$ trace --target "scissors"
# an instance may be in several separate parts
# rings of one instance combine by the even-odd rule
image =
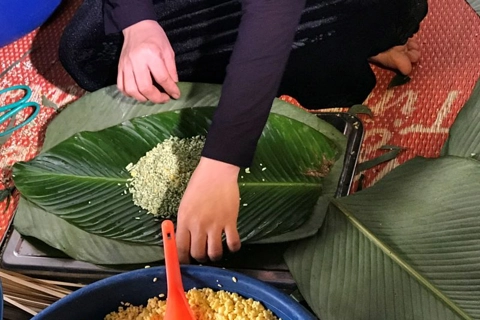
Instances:
[[[4,131],[0,131],[0,137],[6,136],[23,127],[32,121],[39,113],[40,109],[40,105],[37,103],[32,101],[28,101],[32,94],[30,87],[23,85],[17,85],[4,89],[0,90],[0,95],[8,92],[17,90],[21,90],[25,91],[25,95],[19,100],[10,104],[4,106],[0,106],[0,124],[8,123],[7,127]],[[33,106],[34,110],[32,113],[27,119],[16,125],[15,124],[15,118],[18,113],[24,109],[28,108]]]

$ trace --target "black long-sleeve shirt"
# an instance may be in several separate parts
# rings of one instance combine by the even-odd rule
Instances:
[[[210,128],[202,155],[209,158],[244,167],[249,166],[253,158],[258,140],[265,125],[274,98],[278,90],[284,69],[291,49],[295,33],[305,4],[305,0],[242,0],[243,13],[238,35],[223,84],[221,97]],[[156,20],[152,0],[104,0],[105,29],[107,33],[118,32],[137,22],[144,20]]]

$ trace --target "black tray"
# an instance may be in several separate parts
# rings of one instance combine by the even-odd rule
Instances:
[[[111,275],[130,270],[145,267],[145,265],[99,266],[84,262],[74,260],[57,250],[34,238],[24,238],[12,228],[3,249],[1,263],[3,268],[36,277],[51,278],[68,281],[88,283]],[[282,244],[244,245],[238,254],[226,254],[223,260],[214,265],[238,271],[269,283],[281,289],[290,291],[295,289],[295,283],[283,260],[283,253],[289,243]],[[336,197],[348,195],[355,175],[356,163],[363,137],[363,126],[359,119],[347,113],[322,113],[317,115],[333,125],[348,138],[346,154],[344,160],[344,166],[339,181],[336,193]]]

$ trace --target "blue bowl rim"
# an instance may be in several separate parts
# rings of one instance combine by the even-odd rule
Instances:
[[[234,277],[237,279],[241,279],[242,283],[261,291],[267,297],[268,301],[271,301],[278,305],[286,306],[290,310],[294,309],[295,313],[299,315],[298,319],[307,320],[313,320],[318,319],[293,298],[269,284],[239,272],[221,268],[205,266],[181,265],[182,275],[205,274],[214,274],[225,276],[231,279]],[[30,320],[41,320],[43,316],[51,310],[67,305],[74,302],[79,297],[90,291],[113,284],[126,278],[132,278],[143,275],[146,273],[161,272],[165,272],[165,266],[158,266],[160,267],[144,268],[125,272],[99,280],[73,292],[65,297],[55,302]],[[221,290],[225,288],[211,288],[215,290]]]

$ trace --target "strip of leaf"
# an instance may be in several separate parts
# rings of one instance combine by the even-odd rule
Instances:
[[[2,190],[0,190],[0,203],[6,200],[6,205],[2,213],[4,214],[9,209],[10,201],[11,203],[11,198],[13,195],[14,190],[15,192],[15,187],[10,187]]]
[[[348,113],[353,115],[355,116],[358,114],[365,114],[369,116],[371,118],[373,117],[373,113],[371,109],[368,106],[360,104],[356,104],[358,105],[353,105],[353,106],[349,108]]]
[[[42,95],[41,100],[41,104],[46,107],[52,108],[57,111],[59,109],[58,105],[54,103],[54,102],[50,100],[44,95]]]
[[[365,171],[375,167],[385,162],[391,161],[392,160],[396,158],[404,149],[400,147],[396,146],[383,146],[379,149],[386,150],[390,150],[390,151],[373,159],[358,164],[357,169],[357,173]]]
[[[411,78],[408,76],[397,72],[397,73],[392,79],[387,88],[388,89],[395,88],[393,87],[401,86],[410,82]]]
[[[7,126],[2,132],[8,131],[9,130],[14,127],[15,123],[16,115],[15,115],[8,121],[10,121]],[[2,136],[0,136],[0,146],[1,146],[6,142],[7,142],[10,137],[12,134],[11,132],[10,134]]]
[[[358,183],[357,187],[356,192],[358,192],[364,189],[365,174],[364,176],[364,174],[360,174],[359,178],[358,179]]]
[[[14,67],[20,63],[31,53],[36,49],[34,48],[27,50],[20,58],[15,61],[10,65],[3,71],[0,74],[0,78],[1,78],[10,72]]]

